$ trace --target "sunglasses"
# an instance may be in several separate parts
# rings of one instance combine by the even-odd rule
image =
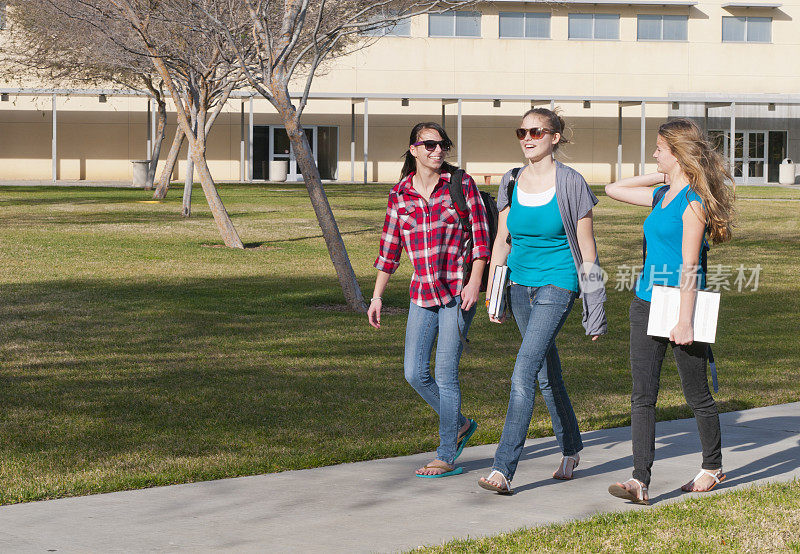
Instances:
[[[431,152],[435,150],[437,145],[440,147],[443,152],[449,151],[451,146],[443,141],[428,140],[424,140],[413,143],[412,146],[417,146],[424,145],[426,150]]]
[[[557,132],[555,130],[546,128],[535,127],[530,129],[520,128],[516,129],[516,135],[519,140],[523,140],[529,133],[532,139],[539,139],[548,134],[554,134]]]

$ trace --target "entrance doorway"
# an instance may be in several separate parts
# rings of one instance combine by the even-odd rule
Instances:
[[[736,184],[765,184],[769,182],[778,182],[778,167],[786,153],[788,135],[786,131],[748,131],[735,132],[734,139],[734,163],[733,174]],[[717,130],[709,133],[710,137],[726,160],[730,160],[730,131]]]
[[[288,168],[287,181],[302,181],[303,177],[298,168],[295,155],[289,141],[288,134],[283,126],[266,125],[253,127],[253,180],[269,180],[269,161],[288,161]],[[327,180],[336,180],[338,171],[338,127],[328,126],[305,126],[304,131],[322,179]]]

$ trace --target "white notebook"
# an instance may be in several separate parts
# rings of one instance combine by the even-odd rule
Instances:
[[[676,287],[653,286],[647,333],[652,336],[669,337],[670,332],[678,322],[680,303],[680,289]],[[714,343],[715,339],[720,300],[720,292],[698,291],[695,305],[693,321],[694,340],[699,342]]]
[[[492,280],[492,287],[491,291],[487,291],[489,298],[488,312],[490,316],[493,316],[499,319],[504,314],[506,306],[506,296],[508,272],[508,266],[504,265],[495,267],[495,269]]]

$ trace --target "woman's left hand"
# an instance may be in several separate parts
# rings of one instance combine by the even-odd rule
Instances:
[[[693,328],[691,324],[687,323],[683,323],[679,321],[677,325],[670,331],[670,341],[671,341],[678,345],[691,345],[693,342]]]
[[[461,292],[461,309],[466,311],[472,308],[477,303],[480,290],[480,281],[476,279],[473,285],[472,279],[466,286],[464,286]]]

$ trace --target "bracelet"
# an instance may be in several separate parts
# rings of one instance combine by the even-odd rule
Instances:
[[[376,300],[381,300],[382,302],[382,297],[380,296],[376,296],[378,297],[373,297],[370,299],[370,303],[371,303]]]

